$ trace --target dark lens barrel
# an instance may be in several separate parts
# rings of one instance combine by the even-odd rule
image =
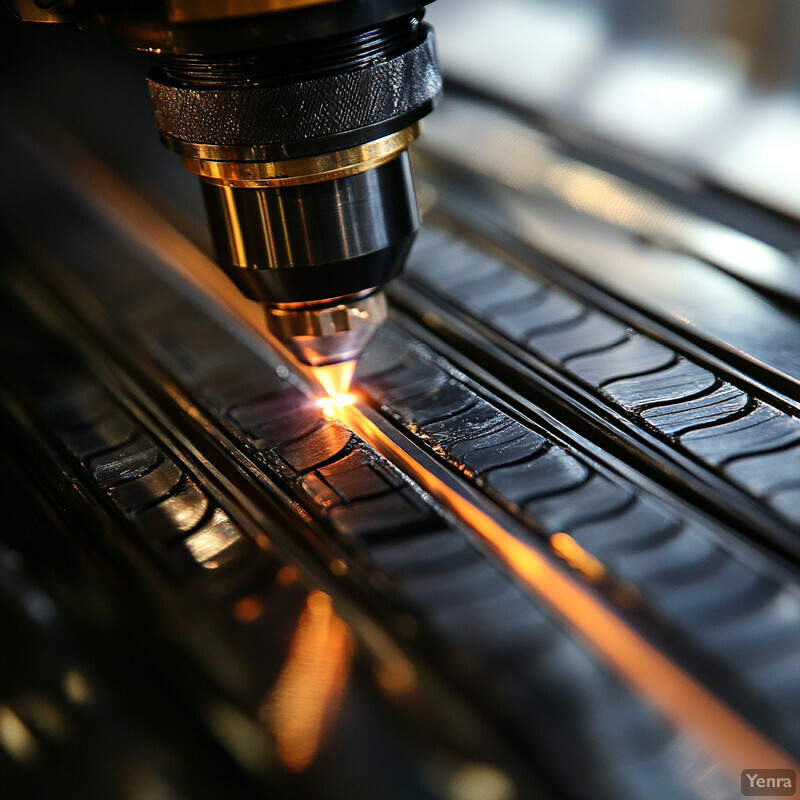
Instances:
[[[254,299],[275,303],[319,300],[346,295],[386,283],[398,274],[418,224],[416,202],[407,152],[403,151],[394,159],[373,169],[343,178],[295,186],[243,188],[202,183],[218,261],[244,293]]]
[[[442,89],[433,32],[423,21],[421,9],[365,29],[342,31],[302,45],[271,47],[225,54],[161,55],[149,80],[156,121],[165,143],[184,156],[188,167],[200,175],[218,262],[247,296],[269,304],[297,304],[344,297],[382,286],[400,273],[418,225],[417,207],[406,148],[418,133],[417,122],[431,110]]]

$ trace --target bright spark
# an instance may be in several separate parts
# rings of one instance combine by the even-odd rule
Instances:
[[[335,394],[330,396],[318,399],[318,403],[322,410],[323,417],[328,420],[333,420],[338,418],[340,410],[344,407],[352,404],[356,401],[356,397],[351,394]]]

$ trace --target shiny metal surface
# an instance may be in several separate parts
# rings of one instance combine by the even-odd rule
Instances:
[[[401,131],[349,149],[324,153],[311,157],[273,162],[258,159],[254,152],[241,153],[241,160],[211,160],[203,145],[194,157],[184,157],[183,162],[187,169],[209,183],[220,185],[247,187],[298,185],[345,177],[372,169],[394,158],[417,138],[421,131],[420,123],[415,123]]]
[[[204,194],[223,263],[227,266],[245,269],[295,269],[333,264],[366,255],[389,246],[397,239],[414,233],[417,219],[408,155],[404,153],[390,162],[372,170],[344,178],[300,186],[256,189],[203,184]]]
[[[356,361],[364,348],[386,318],[385,298],[379,288],[400,273],[418,225],[417,207],[406,150],[385,163],[371,164],[367,171],[308,184],[279,187],[244,187],[203,183],[204,195],[215,241],[217,259],[246,295],[264,303],[268,329],[301,363],[317,367]]]
[[[688,255],[704,261],[761,290],[794,303],[800,302],[800,289],[797,282],[798,262],[793,254],[735,228],[688,209],[605,169],[590,165],[565,153],[554,140],[527,127],[511,113],[499,112],[488,104],[455,98],[439,115],[431,130],[426,145],[440,157],[456,160],[474,174],[483,175],[517,192],[543,216],[556,216],[566,225],[575,220],[590,237],[598,227],[590,223],[600,223],[614,231],[623,231],[668,251]],[[565,254],[572,245],[562,244],[560,252]]]

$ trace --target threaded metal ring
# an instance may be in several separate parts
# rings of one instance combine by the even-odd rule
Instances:
[[[409,112],[428,108],[441,90],[442,82],[438,66],[432,29],[428,29],[424,40],[401,55],[360,69],[289,84],[228,89],[215,87],[178,86],[152,78],[148,80],[156,121],[163,138],[169,143],[223,146],[260,145],[298,141],[336,135],[403,117],[407,126]]]

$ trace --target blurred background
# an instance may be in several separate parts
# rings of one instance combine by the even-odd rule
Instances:
[[[800,160],[796,151],[800,140],[800,4],[792,0],[496,0],[489,4],[475,0],[440,0],[428,9],[429,18],[437,29],[443,67],[448,76],[545,115],[565,127],[594,134],[655,170],[659,164],[678,165],[730,190],[794,216],[800,214]]]

